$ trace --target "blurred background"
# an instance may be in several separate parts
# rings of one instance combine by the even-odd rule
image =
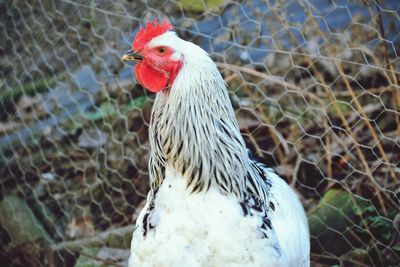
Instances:
[[[396,0],[349,1],[323,0],[270,1],[266,0],[244,1],[221,0],[109,1],[96,0],[26,1],[1,0],[0,8],[0,266],[124,266],[129,255],[130,240],[137,214],[143,206],[148,187],[147,166],[149,148],[148,137],[148,121],[154,97],[136,83],[131,65],[122,64],[120,57],[131,45],[133,38],[145,21],[155,18],[171,21],[178,35],[197,44],[210,53],[228,84],[230,96],[246,143],[264,163],[274,168],[297,192],[308,213],[312,239],[312,266],[400,266],[400,258],[400,2]]]

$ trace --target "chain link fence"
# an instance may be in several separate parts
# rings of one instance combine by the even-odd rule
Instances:
[[[400,2],[396,0],[350,1],[330,0],[266,1],[196,0],[135,1],[67,0],[20,1],[3,0],[0,6],[0,266],[123,266],[129,254],[130,239],[137,214],[143,206],[148,188],[147,168],[148,152],[148,120],[154,97],[136,84],[132,67],[121,62],[120,56],[128,49],[142,22],[156,18],[171,21],[178,35],[199,45],[210,53],[226,80],[242,133],[249,148],[268,165],[274,168],[297,192],[308,214],[312,237],[312,266],[399,266],[400,262],[400,87]]]

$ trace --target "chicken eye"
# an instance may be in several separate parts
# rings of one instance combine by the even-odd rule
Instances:
[[[157,48],[158,53],[160,54],[164,54],[166,52],[166,48],[164,47],[161,47]]]

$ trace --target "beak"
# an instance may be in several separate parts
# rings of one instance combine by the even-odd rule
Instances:
[[[121,60],[125,62],[128,61],[134,61],[132,60],[138,61],[142,61],[144,59],[142,55],[140,53],[136,53],[131,50],[129,50],[122,56]]]

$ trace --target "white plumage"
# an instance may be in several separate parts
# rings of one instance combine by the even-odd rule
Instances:
[[[216,67],[205,51],[199,47],[176,36],[175,32],[166,32],[153,39],[146,45],[150,48],[157,47],[167,47],[174,50],[170,60],[182,62],[182,66],[171,87],[157,94],[152,113],[150,131],[151,156],[149,166],[151,189],[148,196],[146,205],[139,215],[133,236],[131,248],[130,267],[149,266],[236,266],[240,267],[255,266],[309,266],[309,236],[307,220],[303,207],[292,189],[270,169],[250,158],[240,133],[226,89],[226,85]]]
[[[231,195],[227,196],[220,193],[216,187],[211,187],[208,192],[199,194],[191,194],[186,190],[185,179],[172,169],[167,169],[167,175],[157,195],[154,212],[153,222],[157,229],[143,238],[143,233],[140,225],[147,207],[145,207],[138,219],[139,225],[134,234],[132,242],[132,253],[130,261],[130,267],[139,266],[147,267],[154,266],[213,266],[218,267],[229,266],[233,267],[258,266],[309,266],[309,252],[308,229],[305,215],[299,202],[293,191],[275,173],[269,173],[272,183],[271,191],[278,206],[271,217],[273,231],[268,238],[261,238],[258,230],[261,226],[262,221],[260,217],[254,216],[243,216],[243,212],[235,196]]]

